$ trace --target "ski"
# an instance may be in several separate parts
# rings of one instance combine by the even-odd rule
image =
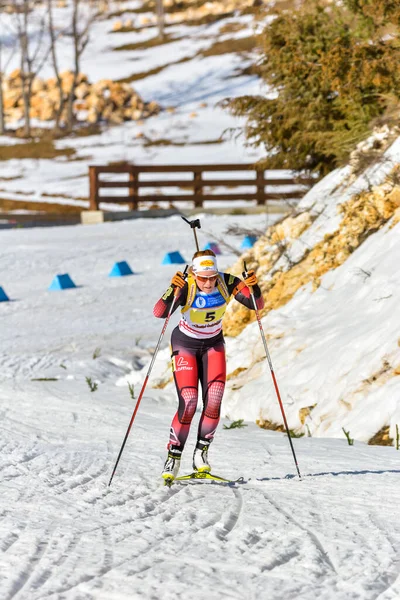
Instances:
[[[173,480],[178,482],[193,481],[207,481],[221,483],[230,484],[243,483],[245,478],[241,477],[235,480],[228,479],[221,476],[212,474],[211,472],[194,472],[190,474],[186,475],[179,476]]]

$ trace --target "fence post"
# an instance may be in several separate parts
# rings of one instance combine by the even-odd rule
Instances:
[[[202,172],[203,171],[199,170],[198,171],[194,171],[194,196],[202,196],[203,194],[203,189],[201,185],[200,186],[199,183],[201,184],[202,180]],[[203,205],[203,201],[202,197],[198,198],[194,198],[194,207],[202,207]]]
[[[133,166],[129,166],[129,196],[130,200],[129,205],[130,210],[138,210],[138,183],[139,173],[138,169]]]
[[[261,169],[257,169],[256,174],[257,172],[256,179],[257,191],[256,195],[257,201],[257,205],[264,205],[265,203],[265,185],[266,183],[264,177],[264,169],[260,170]]]
[[[89,166],[89,181],[90,185],[89,206],[90,210],[99,210],[99,204],[98,181],[98,176],[97,167],[93,166]]]

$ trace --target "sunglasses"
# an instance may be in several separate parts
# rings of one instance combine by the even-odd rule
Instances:
[[[196,279],[201,282],[204,283],[208,281],[208,280],[213,281],[215,281],[218,277],[218,275],[207,276],[203,276],[195,275]]]

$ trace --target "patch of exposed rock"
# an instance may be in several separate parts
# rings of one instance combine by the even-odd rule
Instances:
[[[368,445],[374,445],[393,446],[394,441],[390,436],[390,426],[386,425],[379,430],[368,442]]]
[[[311,224],[313,219],[309,212],[304,212],[294,217],[290,216],[268,228],[266,232],[238,261],[229,271],[240,277],[243,270],[243,261],[245,261],[248,268],[256,271],[260,287],[265,297],[270,287],[270,274],[275,264],[290,247],[293,241],[299,237]],[[245,326],[256,318],[253,312],[236,302],[230,302],[224,318],[224,334],[234,337],[239,334]]]
[[[390,127],[385,124],[374,128],[372,134],[366,139],[359,143],[351,153],[349,163],[351,169],[348,183],[353,182],[361,172],[373,163],[377,163],[382,158],[384,153],[391,143],[399,136],[400,131],[398,126]]]
[[[91,84],[85,74],[79,74],[74,94],[73,110],[79,121],[93,124],[101,122],[116,124],[131,120],[141,120],[160,113],[160,106],[155,102],[144,102],[137,92],[127,83],[120,83],[107,79],[101,80]],[[60,97],[56,77],[45,80],[37,77],[33,80],[30,113],[30,117],[43,121],[51,121],[55,119],[60,106]],[[3,87],[5,116],[8,122],[18,121],[24,117],[22,90],[21,70],[17,69],[4,79]],[[69,71],[61,73],[63,97],[66,102],[73,85],[73,73]],[[60,120],[65,122],[66,116],[66,107]]]
[[[400,173],[400,167],[396,167],[383,184],[354,196],[348,201],[338,206],[338,210],[343,217],[338,229],[333,233],[325,235],[324,239],[307,252],[300,261],[292,265],[288,259],[286,269],[280,268],[274,271],[273,267],[288,250],[291,244],[311,223],[312,219],[310,213],[304,213],[294,218],[289,217],[282,222],[269,228],[266,233],[238,262],[231,271],[240,275],[244,259],[249,267],[255,269],[265,301],[265,308],[261,312],[261,316],[286,304],[301,287],[311,283],[315,291],[319,287],[322,276],[327,272],[340,266],[368,236],[382,227],[389,219],[400,220],[400,186],[396,182]],[[247,324],[255,318],[255,313],[233,301],[229,306],[224,321],[224,333],[229,336],[237,336]]]

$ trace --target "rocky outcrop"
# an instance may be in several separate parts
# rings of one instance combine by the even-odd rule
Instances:
[[[390,127],[385,124],[374,128],[372,134],[365,140],[359,143],[351,153],[349,162],[350,170],[349,182],[354,181],[358,175],[373,163],[377,163],[391,143],[399,136],[400,130],[398,126]]]
[[[325,235],[324,239],[304,254],[303,258],[295,264],[291,264],[288,250],[293,240],[300,235],[312,222],[310,214],[304,213],[294,218],[289,217],[282,222],[269,228],[266,233],[240,260],[231,271],[239,275],[244,258],[249,268],[255,268],[265,300],[265,308],[261,312],[261,316],[286,304],[301,287],[311,283],[315,290],[319,287],[322,275],[343,264],[350,255],[368,236],[376,231],[392,218],[399,219],[400,207],[400,184],[396,184],[400,177],[400,167],[396,167],[388,177],[384,184],[358,194],[338,207],[342,220],[337,230],[330,234]],[[238,335],[248,323],[255,319],[254,313],[233,301],[229,306],[224,321],[224,334],[232,336]],[[287,253],[287,268],[274,269],[274,264]]]
[[[306,211],[294,217],[290,216],[278,223],[269,227],[266,232],[239,260],[229,271],[240,277],[243,270],[243,259],[249,269],[255,269],[264,298],[271,287],[270,279],[273,268],[277,262],[289,249],[293,241],[299,237],[311,224],[313,220],[310,213]],[[237,336],[247,324],[254,320],[255,316],[253,312],[236,302],[231,302],[224,318],[224,334],[231,336]]]
[[[105,122],[119,124],[125,121],[133,120],[138,121],[156,114],[160,111],[160,106],[155,102],[145,102],[128,83],[118,83],[108,79],[101,80],[91,84],[85,74],[79,74],[74,94],[74,111],[79,121],[91,123]],[[60,105],[60,97],[56,77],[45,80],[38,78],[33,79],[30,116],[41,121],[49,121],[54,120]],[[5,77],[3,86],[5,115],[8,122],[12,122],[23,118],[22,78],[20,70],[16,69],[9,76]],[[66,100],[73,84],[73,72],[66,71],[61,74],[64,100]],[[61,120],[65,120],[66,115],[65,110]]]

